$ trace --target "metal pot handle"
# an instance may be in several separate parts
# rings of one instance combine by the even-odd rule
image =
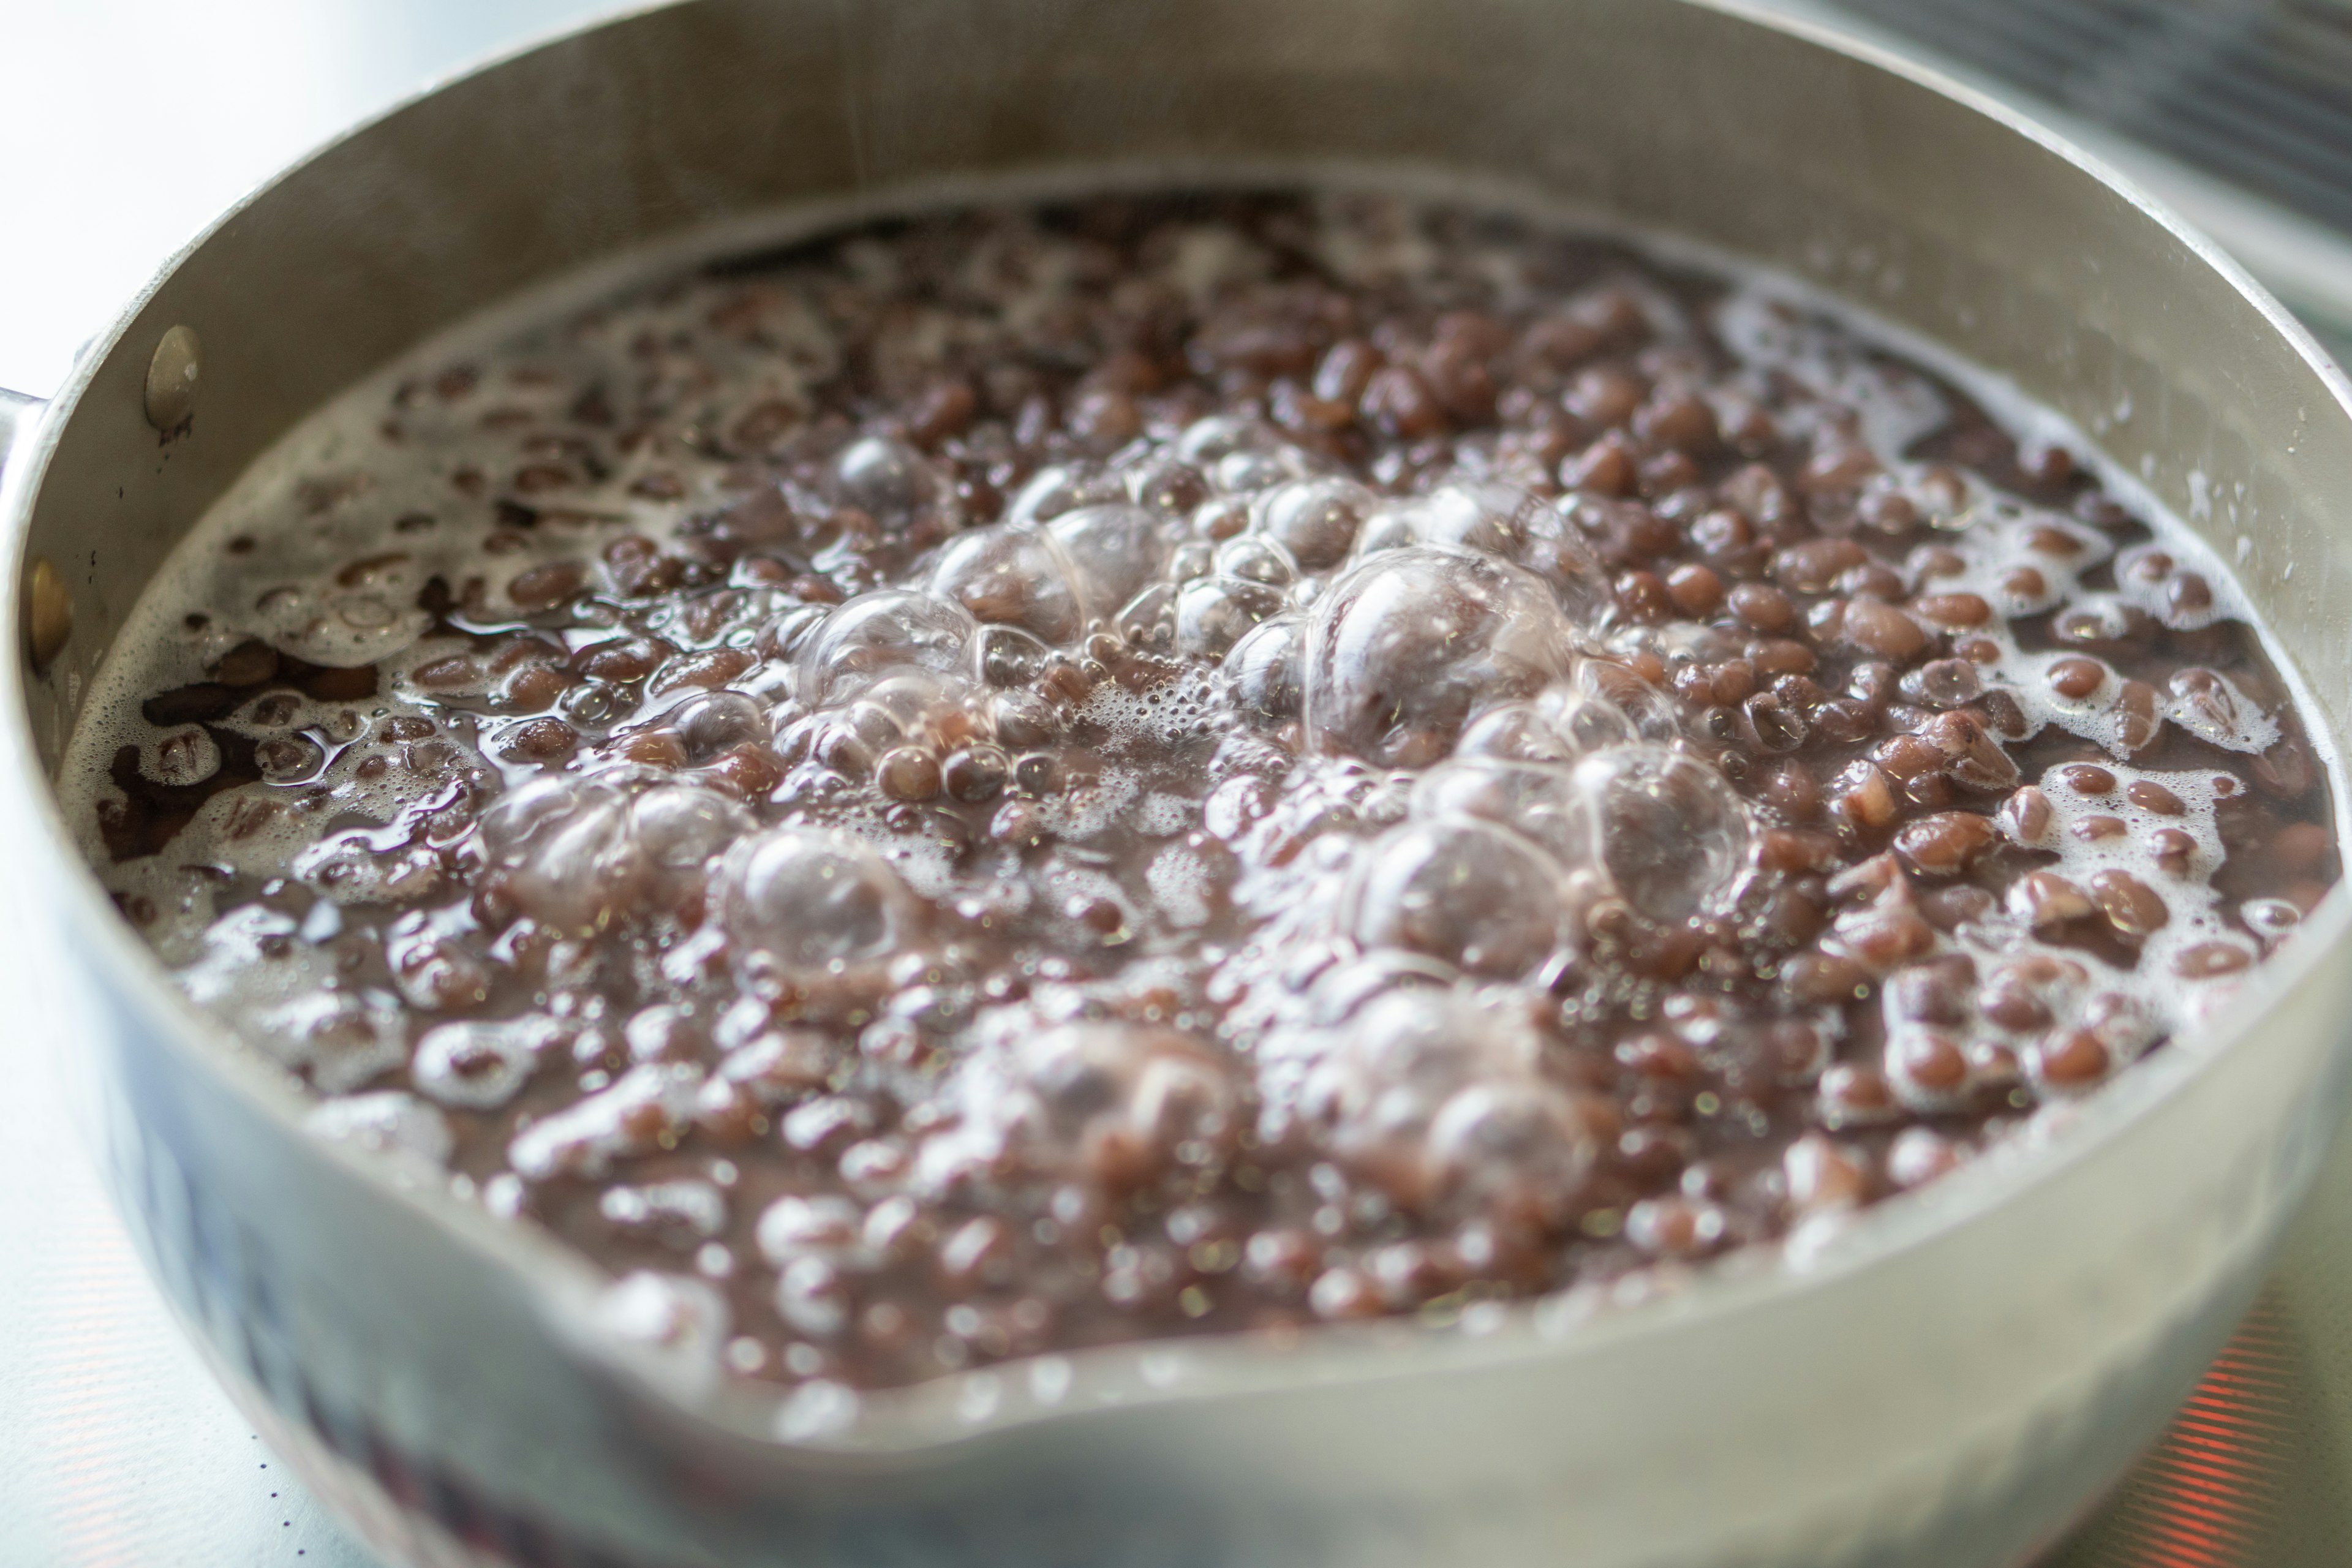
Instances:
[[[50,663],[70,636],[72,607],[69,593],[47,560],[37,559],[28,563],[24,603],[25,645],[36,670]],[[4,511],[9,490],[8,471],[14,453],[27,446],[47,401],[0,387],[0,511]],[[0,547],[14,551],[15,540],[0,541]]]
[[[45,404],[44,400],[0,387],[0,475],[5,475],[10,456],[19,436],[31,428]]]

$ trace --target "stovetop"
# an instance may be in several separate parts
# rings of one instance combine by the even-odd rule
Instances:
[[[62,377],[72,348],[193,226],[305,146],[455,63],[603,9],[613,0],[407,0],[391,7],[300,0],[224,0],[170,9],[145,0],[23,0],[12,12],[0,85],[38,175],[11,190],[11,215],[54,243],[0,248],[0,384],[43,391]],[[161,1563],[364,1568],[372,1562],[294,1482],[211,1382],[149,1285],[64,1115],[51,1061],[72,1045],[41,1026],[44,977],[21,972],[0,922],[0,986],[21,1026],[0,1036],[0,1568],[126,1568]],[[2352,223],[2352,8],[2328,0],[1776,0],[1783,8],[1925,53],[1992,90],[2022,100],[2217,234],[2334,344],[2352,346],[2352,248],[2333,226]],[[2336,1568],[2352,1536],[2352,1134],[2347,1134],[2260,1301],[2163,1439],[2043,1568]],[[194,98],[211,107],[171,120],[174,156],[157,158],[154,135],[119,106]]]

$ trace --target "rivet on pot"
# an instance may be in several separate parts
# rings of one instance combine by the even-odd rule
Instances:
[[[37,670],[47,666],[65,646],[70,635],[73,612],[72,597],[62,577],[47,558],[37,558],[32,563],[27,586],[26,624],[31,655]]]
[[[151,358],[144,386],[144,407],[147,420],[158,430],[169,436],[181,430],[191,418],[198,388],[201,361],[201,344],[195,331],[185,325],[175,325],[163,334]]]

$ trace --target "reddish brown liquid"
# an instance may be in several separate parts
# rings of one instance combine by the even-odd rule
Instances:
[[[209,546],[257,590],[189,606],[173,656],[205,677],[150,691],[96,810],[127,910],[186,969],[192,989],[331,1096],[321,1126],[446,1163],[463,1187],[608,1264],[678,1279],[653,1331],[709,1332],[741,1373],[879,1387],[1045,1349],[1399,1312],[1447,1322],[1478,1304],[1699,1259],[1927,1181],[2205,1015],[2334,879],[2327,795],[2278,679],[2211,566],[2116,504],[2054,447],[2021,447],[1956,390],[1827,323],[1602,246],[1462,213],[1283,197],[1102,202],[898,225],[668,283],[407,383],[370,416],[373,445],[289,491],[268,531]],[[276,552],[314,519],[343,541],[273,588]]]

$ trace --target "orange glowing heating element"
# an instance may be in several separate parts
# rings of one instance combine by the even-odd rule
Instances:
[[[2287,1500],[2279,1458],[2294,1439],[2288,1415],[2294,1362],[2273,1308],[2264,1301],[2251,1314],[2177,1416],[2163,1440],[2145,1457],[2116,1496],[2111,1515],[2116,1550],[2101,1560],[2133,1568],[2269,1568],[2254,1555],[2265,1527]]]

